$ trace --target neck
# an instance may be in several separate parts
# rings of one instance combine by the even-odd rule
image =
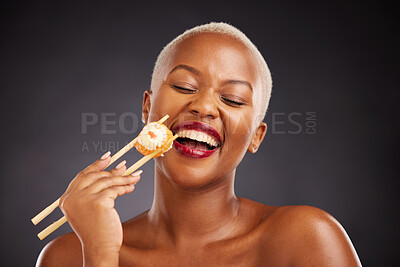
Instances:
[[[176,245],[180,243],[192,243],[195,238],[200,244],[202,240],[220,239],[228,236],[234,227],[239,209],[239,201],[234,192],[234,179],[235,171],[226,177],[218,179],[218,182],[201,188],[189,189],[175,184],[165,176],[158,172],[156,167],[155,176],[155,187],[153,204],[151,209],[148,214],[150,223],[162,232],[158,233]]]

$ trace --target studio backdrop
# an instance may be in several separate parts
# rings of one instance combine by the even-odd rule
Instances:
[[[213,21],[227,22],[241,29],[261,51],[270,67],[274,84],[270,106],[265,120],[268,125],[267,135],[257,154],[248,154],[238,168],[235,187],[236,195],[270,205],[312,205],[329,212],[344,226],[365,266],[395,266],[399,249],[399,222],[396,192],[399,186],[396,148],[399,134],[397,103],[399,98],[398,66],[399,26],[392,3],[364,1],[360,4],[325,1],[265,1],[261,3],[242,1],[169,2],[137,1],[114,2],[104,1],[73,2],[69,1],[7,1],[2,3],[0,64],[1,68],[2,115],[1,206],[1,266],[33,266],[41,250],[47,242],[71,230],[67,223],[41,242],[35,235],[63,214],[58,210],[38,225],[33,227],[30,219],[64,192],[69,183],[78,172],[109,150],[114,153],[135,137],[143,126],[141,116],[143,91],[149,89],[152,69],[158,53],[173,38],[188,28]],[[117,199],[116,207],[123,221],[150,209],[153,196],[153,162],[143,166],[142,179],[133,193]],[[141,155],[133,149],[124,156],[129,165],[138,160]]]

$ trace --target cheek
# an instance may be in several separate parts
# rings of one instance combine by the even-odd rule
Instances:
[[[182,101],[173,94],[172,90],[169,90],[162,87],[158,89],[157,93],[155,93],[151,99],[150,120],[151,121],[153,121],[159,117],[167,114],[171,117],[175,117],[180,111],[182,105]]]
[[[224,122],[226,128],[225,133],[225,145],[224,143],[225,149],[223,150],[229,151],[230,154],[241,155],[237,157],[241,159],[244,155],[250,143],[252,136],[252,118],[250,112],[238,112],[233,113],[231,112],[229,116],[227,116]]]
[[[237,112],[231,112],[233,111],[228,112],[226,117],[224,117],[224,122],[226,134],[227,137],[231,136],[235,138],[243,139],[243,140],[247,139],[251,134],[253,117],[252,119],[252,113],[250,110],[247,112],[243,112],[238,110]]]

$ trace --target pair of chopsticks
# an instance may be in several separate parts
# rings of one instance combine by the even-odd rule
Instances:
[[[130,167],[124,172],[123,176],[129,175],[135,171],[156,155],[163,149],[170,146],[173,141],[179,136],[175,135],[162,147],[150,154],[143,157]],[[59,198],[33,218],[31,220],[34,225],[36,225],[46,217],[59,206],[59,202],[60,198]],[[55,222],[50,225],[38,234],[39,239],[42,240],[66,222],[67,220],[64,215],[62,218]],[[110,162],[107,167],[109,166],[131,149],[132,149],[138,139],[138,136],[129,143],[114,155],[111,158]],[[158,121],[158,123],[162,123],[168,119],[169,115],[165,115],[163,118]]]

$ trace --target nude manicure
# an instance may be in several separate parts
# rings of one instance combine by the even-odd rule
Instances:
[[[119,169],[123,167],[126,163],[126,160],[124,160],[118,164],[115,169]]]
[[[110,151],[106,152],[101,158],[103,160],[109,157],[111,153]]]
[[[131,174],[131,176],[137,176],[141,174],[142,172],[143,174],[143,170],[138,170],[140,171],[137,171]]]

